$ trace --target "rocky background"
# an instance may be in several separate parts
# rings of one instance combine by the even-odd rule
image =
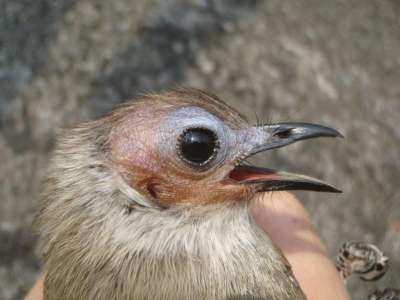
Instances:
[[[160,90],[179,85],[188,85],[213,91],[253,120],[257,117],[266,121],[308,121],[321,123],[337,128],[346,136],[345,140],[320,140],[301,143],[262,155],[259,159],[267,166],[304,173],[324,179],[344,189],[343,195],[304,193],[300,194],[330,251],[333,256],[344,240],[374,242],[391,257],[391,268],[384,278],[376,284],[367,284],[355,278],[348,283],[354,299],[362,300],[376,287],[399,287],[400,251],[400,2],[396,0],[219,0],[80,0],[0,0],[0,300],[20,299],[40,271],[40,263],[35,254],[35,238],[31,231],[31,224],[38,198],[39,189],[58,127],[68,127],[106,112],[116,104],[146,91]]]

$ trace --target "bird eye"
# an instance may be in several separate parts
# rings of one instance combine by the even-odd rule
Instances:
[[[202,128],[190,128],[185,131],[181,136],[179,140],[180,156],[186,161],[192,164],[196,165],[201,166],[205,164],[211,160],[215,155],[219,146],[218,141],[216,134],[212,131],[208,129]]]

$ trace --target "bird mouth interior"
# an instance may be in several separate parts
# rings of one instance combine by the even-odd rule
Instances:
[[[257,192],[263,192],[281,190],[304,190],[324,192],[329,192],[340,193],[341,191],[335,187],[322,181],[308,176],[280,171],[272,169],[264,168],[241,164],[238,164],[229,174],[229,178],[241,184],[246,184],[253,185]]]
[[[279,180],[279,176],[276,175],[276,171],[272,169],[265,168],[261,168],[253,166],[247,165],[239,164],[230,172],[229,176],[230,178],[240,182],[251,182],[263,180]]]

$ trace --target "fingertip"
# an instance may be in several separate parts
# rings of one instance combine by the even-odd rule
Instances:
[[[24,300],[42,300],[43,298],[43,291],[45,276],[45,274],[42,274],[37,280],[33,287],[32,288],[25,297]]]
[[[314,227],[305,208],[294,194],[287,192],[274,192],[261,195],[255,202],[252,208],[252,213],[256,222],[269,236],[274,243],[283,253],[291,265],[295,276],[309,300],[327,299],[350,299],[350,298],[338,273]]]

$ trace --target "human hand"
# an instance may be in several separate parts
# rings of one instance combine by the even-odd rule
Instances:
[[[276,191],[278,192],[267,193],[258,199],[252,209],[253,215],[257,223],[263,230],[267,232],[277,247],[281,249],[283,253],[292,266],[293,272],[308,300],[349,300],[350,297],[333,263],[327,253],[326,249],[315,230],[306,211],[298,199],[292,193]]]

